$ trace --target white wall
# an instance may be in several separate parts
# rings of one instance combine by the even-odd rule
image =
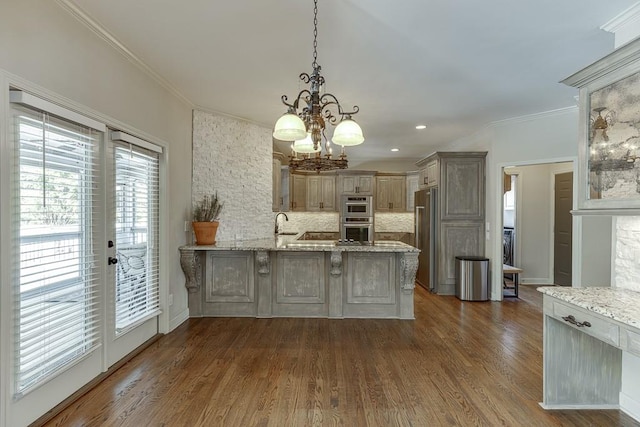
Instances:
[[[512,168],[508,170],[518,175],[517,184],[517,208],[516,265],[524,270],[520,277],[521,283],[552,284],[551,267],[551,259],[549,250],[552,238],[550,213],[552,208],[551,204],[550,179],[550,165],[544,164]]]
[[[221,241],[246,240],[273,237],[274,225],[272,209],[272,131],[248,122],[195,110],[193,118],[193,202],[201,199],[203,195],[217,192],[224,205],[222,212],[216,240]]]

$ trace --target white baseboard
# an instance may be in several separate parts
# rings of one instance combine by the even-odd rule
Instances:
[[[539,404],[543,409],[548,410],[601,410],[620,409],[620,405],[616,404],[580,404],[576,405],[564,404],[544,404],[543,402],[539,402]]]
[[[185,321],[189,318],[189,311],[187,307],[186,309],[181,312],[170,321],[169,329],[168,333],[172,331],[179,326]]]
[[[633,418],[637,421],[640,421],[640,401],[636,400],[630,396],[622,392],[621,392],[619,397],[620,405],[620,409],[625,413]]]

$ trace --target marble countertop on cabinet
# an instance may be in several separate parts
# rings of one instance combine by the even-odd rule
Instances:
[[[414,247],[399,241],[379,241],[375,242],[371,245],[337,245],[336,241],[328,240],[284,240],[280,241],[276,238],[267,238],[263,239],[240,241],[218,242],[214,245],[191,245],[183,246],[179,249],[187,249],[199,251],[242,250],[256,250],[295,251],[334,251],[357,252],[420,252],[420,250]]]
[[[640,328],[640,292],[623,289],[604,287],[595,287],[579,288],[552,286],[544,286],[536,289],[542,293],[585,309],[596,313],[627,325]]]

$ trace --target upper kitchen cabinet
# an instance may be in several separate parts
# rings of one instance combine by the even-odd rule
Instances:
[[[284,209],[283,203],[282,186],[282,163],[286,161],[286,157],[281,153],[275,152],[273,153],[272,170],[272,194],[273,198],[272,205],[272,209],[275,213]]]
[[[460,152],[462,153],[441,153],[439,161],[440,183],[439,188],[442,195],[441,220],[483,220],[485,213],[485,162],[486,152],[478,153]]]
[[[343,171],[339,171],[337,181],[338,193],[341,195],[374,195],[374,189],[375,171],[353,171],[345,170]]]
[[[306,211],[307,189],[307,175],[291,172],[290,171],[289,178],[289,185],[290,189],[289,193],[290,199],[289,207],[291,211]]]
[[[415,206],[415,192],[419,190],[419,172],[415,171],[416,172],[407,172],[406,177],[406,182],[407,194],[406,201],[407,207],[406,205],[406,210],[413,213]]]
[[[316,174],[307,176],[307,194],[306,211],[336,211],[336,192],[335,190],[336,176],[332,174],[330,175],[314,175]]]
[[[376,176],[376,193],[375,202],[376,212],[402,212],[406,211],[406,179],[405,174],[391,174],[381,173]]]
[[[577,179],[579,213],[594,213],[598,210],[607,210],[603,213],[613,214],[612,209],[619,210],[618,214],[632,214],[637,215],[640,208],[640,186],[638,185],[640,173],[640,145],[633,142],[640,140],[640,116],[637,112],[640,108],[640,38],[623,46],[591,65],[565,79],[563,83],[579,89],[579,159]]]
[[[438,185],[439,181],[439,163],[437,159],[434,159],[426,164],[425,185],[428,187],[433,187]]]
[[[437,155],[432,155],[427,158],[423,159],[416,163],[419,167],[418,176],[418,181],[419,189],[424,189],[433,187],[438,186],[439,180],[439,159]]]

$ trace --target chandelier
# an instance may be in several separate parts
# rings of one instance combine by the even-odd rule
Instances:
[[[305,84],[309,84],[311,88],[300,91],[293,103],[289,103],[286,94],[281,97],[282,103],[289,108],[287,112],[277,120],[272,137],[280,140],[293,142],[289,163],[290,170],[305,170],[318,172],[328,170],[347,168],[347,160],[344,147],[358,145],[365,141],[360,127],[351,117],[359,112],[359,106],[354,106],[352,111],[345,111],[335,96],[329,93],[320,93],[325,82],[324,78],[320,73],[322,68],[317,62],[317,0],[314,0],[314,29],[312,74],[301,73],[299,77]],[[331,146],[326,136],[325,131],[327,122],[335,126],[332,141],[342,147],[339,155],[334,159]]]

